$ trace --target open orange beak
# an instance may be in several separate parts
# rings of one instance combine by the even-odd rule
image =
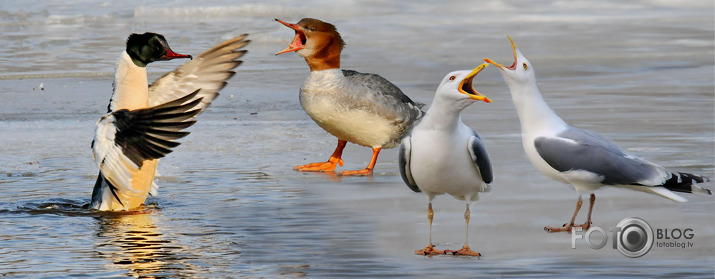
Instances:
[[[486,102],[487,103],[493,102],[487,97],[477,92],[473,87],[473,81],[477,74],[490,64],[484,63],[479,66],[473,69],[471,73],[465,78],[461,81],[458,89],[460,93],[468,95],[472,99]]]
[[[296,24],[291,24],[283,21],[276,18],[275,20],[288,27],[295,31],[295,36],[293,40],[286,49],[276,53],[275,55],[277,55],[289,52],[297,51],[303,49],[305,45],[306,41],[306,37],[302,30],[300,26]]]
[[[484,61],[488,63],[492,64],[496,66],[501,70],[505,69],[514,70],[515,70],[517,61],[517,47],[512,39],[509,35],[508,38],[511,44],[513,52],[514,57],[514,61],[512,65],[508,67],[507,67],[503,65],[499,64],[488,58],[484,58]]]

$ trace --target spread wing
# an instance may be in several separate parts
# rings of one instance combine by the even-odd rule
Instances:
[[[488,184],[492,183],[493,179],[493,175],[491,163],[489,158],[484,144],[478,135],[474,132],[473,136],[469,140],[468,145],[468,149],[473,161],[475,166],[478,170],[484,183]]]
[[[180,66],[174,71],[168,73],[154,82],[149,88],[149,102],[151,107],[168,102],[185,96],[197,90],[200,90],[194,99],[202,98],[201,104],[196,108],[203,109],[209,105],[218,95],[218,91],[226,85],[226,81],[236,73],[233,70],[243,62],[239,59],[248,51],[239,49],[247,45],[251,41],[244,39],[248,36],[246,34],[240,36],[224,42],[212,48],[197,56],[192,60]]]
[[[92,145],[94,160],[106,180],[115,187],[123,191],[136,192],[131,186],[132,179],[130,171],[140,169],[144,161],[161,158],[172,151],[179,143],[175,141],[190,133],[182,130],[189,127],[195,123],[194,117],[201,111],[200,106],[202,98],[197,98],[199,89],[192,93],[168,103],[144,109],[132,110],[118,110],[107,114],[99,120]]]

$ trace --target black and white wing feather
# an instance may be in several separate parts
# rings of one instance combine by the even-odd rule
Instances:
[[[485,146],[481,139],[476,132],[473,132],[473,136],[469,139],[467,147],[475,166],[479,172],[482,179],[485,184],[489,184],[493,182],[493,177],[492,166]]]
[[[131,171],[141,168],[143,161],[161,158],[172,151],[172,149],[180,144],[177,140],[189,134],[189,132],[181,131],[195,123],[194,117],[203,110],[199,107],[203,98],[197,98],[199,89],[194,92],[170,102],[145,109],[131,110],[122,109],[107,114],[99,120],[92,145],[94,159],[104,178],[113,186],[121,190],[136,193],[131,186]]]
[[[407,136],[402,139],[399,151],[399,159],[398,157],[400,175],[405,183],[409,188],[415,192],[421,192],[414,179],[411,172],[411,136]]]
[[[199,89],[198,94],[191,101],[202,97],[201,103],[197,108],[202,109],[206,108],[218,96],[218,92],[226,85],[226,81],[235,74],[234,69],[242,63],[239,59],[248,51],[239,49],[247,45],[251,40],[246,40],[247,34],[240,36],[226,41],[202,53],[179,67],[174,71],[168,73],[155,81],[149,88],[149,105],[154,106],[168,102],[185,96]]]

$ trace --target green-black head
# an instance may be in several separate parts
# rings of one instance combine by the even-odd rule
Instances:
[[[177,58],[187,58],[192,59],[192,55],[185,55],[176,53],[172,51],[163,35],[149,32],[142,34],[130,34],[126,43],[126,51],[136,66],[144,67],[148,64],[155,61],[165,61]]]

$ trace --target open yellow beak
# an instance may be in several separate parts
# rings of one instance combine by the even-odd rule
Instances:
[[[516,68],[517,58],[517,47],[513,40],[509,35],[508,38],[511,44],[514,58],[514,62],[511,66],[507,67],[503,65],[499,64],[488,58],[484,58],[484,61],[488,63],[492,64],[496,66],[502,70],[506,69],[513,70]]]
[[[486,102],[487,103],[491,103],[491,100],[487,97],[479,93],[474,89],[473,85],[473,81],[477,74],[485,68],[490,64],[484,63],[479,66],[473,69],[471,73],[465,78],[461,81],[458,89],[460,93],[467,95],[472,99]]]

